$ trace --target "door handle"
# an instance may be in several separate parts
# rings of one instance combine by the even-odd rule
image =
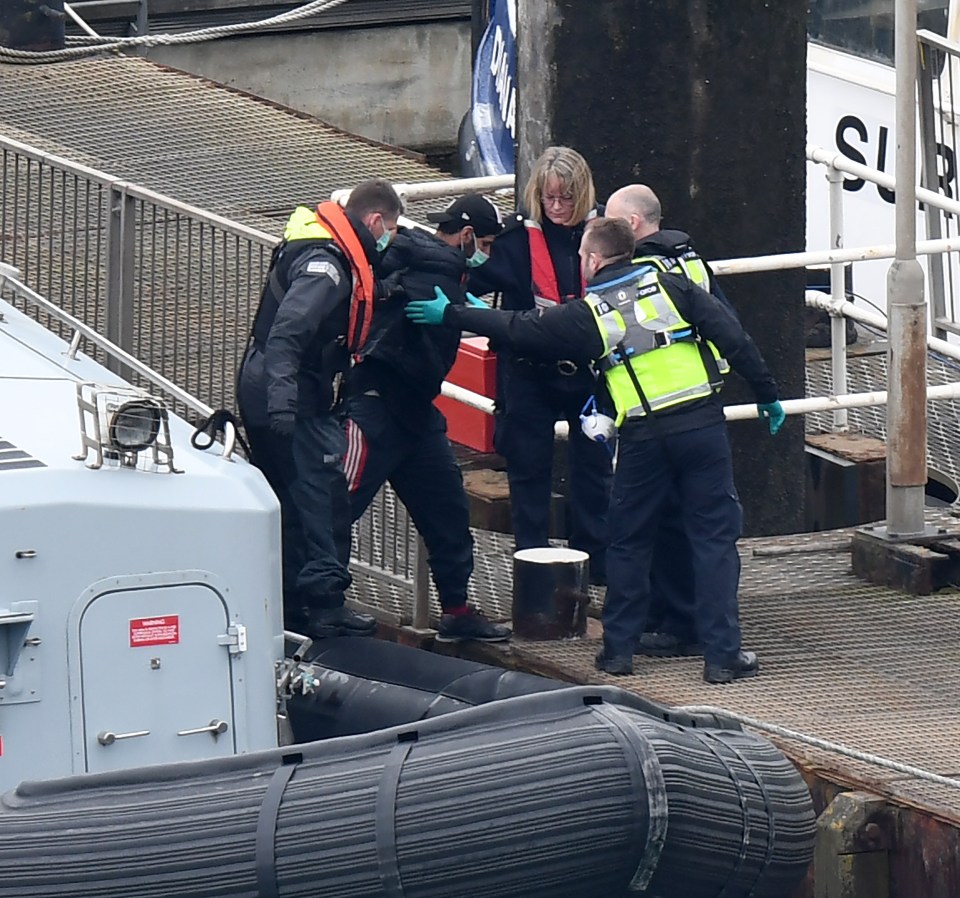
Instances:
[[[226,721],[219,719],[213,719],[208,725],[196,728],[178,731],[177,736],[186,736],[204,733],[209,733],[215,738],[224,733],[228,730],[229,726]]]
[[[112,745],[115,741],[147,736],[151,732],[147,730],[118,734],[108,731],[102,731],[98,734],[97,739],[100,744],[104,746]]]

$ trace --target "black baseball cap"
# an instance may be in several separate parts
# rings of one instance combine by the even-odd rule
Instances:
[[[486,198],[478,194],[467,194],[457,199],[441,213],[428,213],[426,217],[429,221],[440,224],[450,222],[458,225],[458,229],[471,225],[478,237],[497,235],[503,228],[503,222],[498,208]]]

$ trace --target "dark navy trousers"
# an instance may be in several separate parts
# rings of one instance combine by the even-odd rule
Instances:
[[[342,465],[346,447],[346,440],[338,418],[334,413],[317,413],[310,416],[297,418],[292,445],[296,474],[291,490],[300,518],[303,541],[304,562],[297,577],[297,593],[309,608],[329,608],[343,606],[344,592],[352,581],[349,571],[351,540],[351,525],[348,494]]]
[[[742,527],[742,510],[734,487],[731,453],[725,425],[721,423],[698,429],[644,439],[649,422],[628,422],[620,431],[618,459],[608,522],[610,539],[607,555],[608,584],[603,614],[605,652],[610,656],[632,656],[636,638],[647,623],[650,601],[650,570],[659,527],[674,495],[679,504],[678,515],[690,544],[697,629],[707,663],[725,663],[738,654],[741,643],[737,595],[740,567],[737,543]]]
[[[358,520],[385,482],[389,482],[409,513],[428,550],[428,561],[441,605],[444,609],[460,607],[466,603],[468,582],[473,570],[473,540],[469,525],[469,503],[464,490],[462,475],[447,437],[445,417],[433,406],[418,409],[415,419],[403,419],[377,395],[364,394],[346,400],[346,431],[348,446],[345,467],[350,493],[351,519]]]
[[[695,614],[695,587],[692,563],[692,550],[686,534],[680,505],[676,497],[668,500],[660,519],[651,565],[650,580],[651,602],[644,630],[676,636],[682,643],[693,644],[698,642]]]
[[[336,607],[343,604],[345,591],[352,581],[349,573],[350,537],[349,502],[342,467],[345,439],[336,416],[328,412],[297,419],[293,437],[277,435],[267,427],[246,425],[253,462],[263,473],[280,501],[282,529],[281,535],[284,609],[291,611],[305,605],[314,608]]]
[[[292,609],[297,605],[296,586],[299,573],[304,564],[305,550],[300,518],[292,493],[292,487],[296,472],[293,459],[292,438],[277,435],[266,426],[252,426],[247,424],[245,429],[251,452],[251,461],[264,475],[279,500],[281,511],[281,542],[283,589],[283,604],[285,609]]]
[[[568,544],[590,554],[592,575],[603,575],[606,567],[607,515],[612,479],[611,452],[603,445],[590,440],[581,433],[579,414],[592,392],[592,381],[579,377],[568,384],[556,372],[548,376],[529,372],[522,363],[504,357],[498,364],[499,411],[496,429],[496,450],[506,459],[511,502],[511,512],[516,549],[548,546],[555,423],[560,419],[568,421],[569,483],[567,502]]]

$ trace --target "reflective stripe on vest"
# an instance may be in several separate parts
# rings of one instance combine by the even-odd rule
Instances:
[[[645,264],[638,269],[614,281],[594,286],[586,300],[592,311],[604,342],[605,353],[597,365],[604,374],[607,388],[616,408],[618,427],[627,417],[641,417],[647,414],[633,379],[639,383],[649,408],[654,411],[711,395],[714,390],[702,359],[694,328],[682,318],[669,295],[660,283],[657,271]]]
[[[318,225],[326,230],[349,262],[353,281],[353,289],[350,307],[346,345],[349,352],[355,354],[362,348],[368,336],[374,308],[374,281],[373,272],[362,244],[346,214],[339,204],[330,201],[319,204],[316,209],[315,218]]]
[[[688,249],[678,256],[662,256],[652,255],[640,256],[632,259],[632,264],[652,264],[663,272],[683,273],[694,284],[709,292],[711,286],[709,269],[701,257],[693,249]],[[710,341],[705,341],[716,363],[719,374],[727,375],[731,370],[728,361],[722,357],[718,349]]]
[[[536,307],[545,308],[563,302],[566,297],[561,297],[554,264],[550,255],[548,245],[541,226],[537,221],[525,219],[523,223],[527,234],[531,265],[531,286]],[[580,291],[576,297],[584,296],[586,284],[581,274]],[[597,216],[596,210],[592,210],[585,220],[589,220]]]
[[[710,288],[710,275],[706,264],[694,250],[689,249],[678,256],[664,256],[652,255],[638,256],[631,260],[633,264],[641,264],[648,263],[654,265],[662,272],[680,272],[687,276],[693,283],[709,292]]]

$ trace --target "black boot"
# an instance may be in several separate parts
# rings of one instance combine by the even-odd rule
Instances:
[[[317,608],[309,610],[305,626],[305,634],[317,638],[323,638],[339,636],[353,636],[362,637],[373,636],[376,630],[377,622],[371,615],[357,613],[343,606],[337,606],[330,608]]]
[[[684,639],[671,633],[650,631],[642,633],[637,642],[636,654],[654,657],[664,657],[695,656],[703,654],[703,647],[693,638]]]
[[[608,656],[605,649],[601,648],[595,658],[595,666],[597,670],[614,675],[633,675],[633,662],[631,656]]]
[[[705,663],[703,677],[706,682],[714,684],[726,684],[738,679],[755,677],[759,670],[759,663],[756,653],[752,652],[740,651],[736,657],[721,663]]]

